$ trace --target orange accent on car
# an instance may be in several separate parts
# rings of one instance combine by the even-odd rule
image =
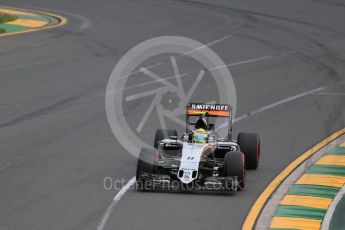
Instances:
[[[199,115],[201,113],[206,113],[210,116],[213,116],[226,117],[230,116],[230,111],[226,111],[212,110],[201,110],[189,109],[191,110],[187,110],[187,115]]]

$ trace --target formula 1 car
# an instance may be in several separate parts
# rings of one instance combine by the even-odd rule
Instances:
[[[186,132],[179,138],[177,131],[170,129],[165,130],[161,129],[156,131],[153,148],[143,148],[139,156],[136,173],[137,187],[138,190],[172,189],[205,190],[238,191],[243,189],[245,185],[245,169],[257,169],[259,164],[260,152],[260,140],[258,135],[254,133],[239,133],[237,141],[232,140],[232,108],[230,105],[218,104],[210,104],[190,103],[186,109]],[[216,132],[215,121],[220,119],[225,120],[227,127],[227,133],[225,137],[220,137]]]

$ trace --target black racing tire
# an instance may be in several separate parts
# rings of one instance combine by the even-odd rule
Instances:
[[[247,133],[243,132],[238,134],[237,143],[239,144],[241,152],[243,152],[245,156],[246,164],[246,169],[254,170],[258,168],[259,164],[260,154],[260,139],[258,134],[252,133]]]
[[[171,136],[178,136],[177,130],[173,129],[160,129],[156,130],[154,141],[154,148],[158,148],[158,142],[162,140],[170,137]]]
[[[150,148],[143,148],[140,153],[139,158],[137,163],[136,176],[136,180],[139,181],[140,181],[140,176],[143,172],[153,174],[155,173],[155,163],[156,153],[154,149]]]
[[[240,191],[244,189],[245,185],[245,158],[243,153],[241,152],[236,151],[236,152],[227,152],[224,158],[224,176],[237,178],[236,184],[232,184],[231,187],[233,190],[237,190]],[[236,186],[234,189],[234,185]]]

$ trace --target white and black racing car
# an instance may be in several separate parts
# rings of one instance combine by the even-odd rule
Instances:
[[[170,129],[164,130],[160,129],[156,131],[153,148],[143,148],[138,159],[136,174],[137,186],[137,190],[173,189],[204,190],[212,190],[235,191],[243,190],[245,183],[245,170],[249,169],[253,170],[258,168],[260,155],[260,140],[258,134],[243,132],[238,135],[237,140],[232,140],[232,108],[230,105],[218,104],[210,104],[190,103],[186,109],[186,131],[183,135],[179,136],[176,130]],[[220,121],[227,126],[225,138],[218,134],[216,124]]]

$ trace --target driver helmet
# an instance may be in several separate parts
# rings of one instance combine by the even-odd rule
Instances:
[[[202,129],[207,130],[208,125],[206,120],[204,116],[200,116],[198,120],[197,120],[195,124],[195,128],[196,130],[198,129]]]
[[[194,133],[193,138],[193,142],[198,143],[206,143],[207,141],[208,134],[206,130],[201,128],[197,129],[192,132]]]

